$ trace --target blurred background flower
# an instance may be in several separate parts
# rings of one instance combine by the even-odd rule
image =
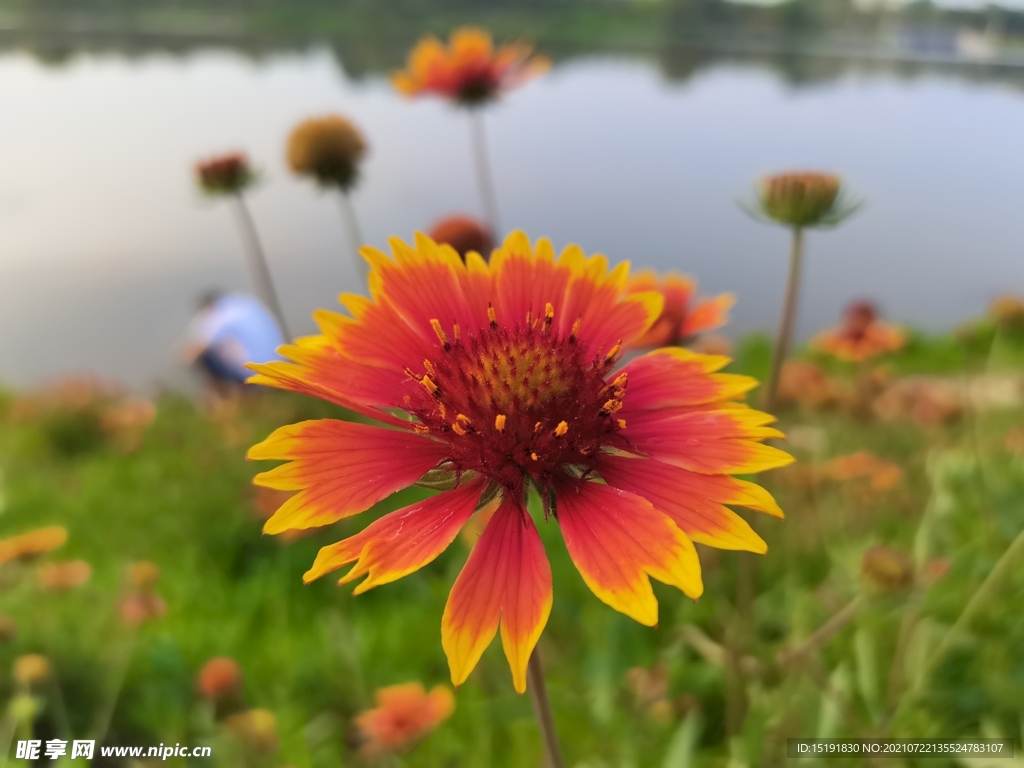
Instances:
[[[735,302],[735,296],[729,292],[710,298],[696,298],[697,282],[693,277],[673,272],[660,276],[654,270],[644,269],[636,272],[626,285],[626,296],[651,291],[662,294],[664,305],[661,315],[646,332],[630,343],[632,347],[671,346],[692,342],[699,334],[718,329],[727,324],[729,310]]]
[[[450,717],[455,708],[455,701],[450,689],[442,685],[435,686],[428,694],[420,682],[411,682],[378,689],[375,694],[376,706],[359,714],[354,721],[363,739],[362,750],[369,754],[394,754],[404,752]]]

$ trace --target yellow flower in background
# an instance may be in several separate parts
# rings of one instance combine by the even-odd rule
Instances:
[[[6,539],[0,540],[0,564],[15,559],[25,559],[40,555],[62,546],[66,541],[68,535],[66,529],[60,526],[49,526]]]
[[[726,293],[710,298],[695,298],[697,283],[692,277],[671,271],[661,277],[653,270],[642,270],[629,280],[625,291],[627,295],[653,291],[660,293],[664,300],[662,313],[647,332],[631,342],[631,346],[638,347],[677,345],[702,333],[720,328],[728,322],[728,311],[736,303],[734,294]]]
[[[287,146],[287,164],[296,175],[309,176],[323,187],[334,187],[347,192],[358,180],[359,165],[367,151],[366,141],[360,130],[349,120],[341,115],[331,114],[325,116],[309,118],[299,123],[290,134]]]
[[[12,670],[13,679],[21,687],[28,688],[46,681],[50,676],[52,672],[49,661],[45,656],[38,654],[26,654],[15,659]]]
[[[532,56],[533,47],[522,43],[508,44],[495,48],[490,32],[477,28],[463,27],[451,33],[447,47],[433,35],[423,37],[408,55],[407,69],[392,73],[392,83],[397,90],[406,95],[413,96],[428,93],[441,96],[464,106],[476,106],[492,100],[504,92],[546,72],[550,67],[550,61],[546,57]]]
[[[767,544],[726,504],[740,505],[781,517],[781,511],[765,489],[731,475],[756,473],[792,462],[791,456],[761,441],[782,435],[768,425],[775,419],[735,401],[757,384],[747,376],[717,373],[729,360],[668,347],[619,365],[622,347],[642,335],[661,314],[663,301],[657,292],[624,296],[628,264],[610,269],[606,259],[569,245],[558,257],[548,239],[533,243],[516,231],[488,262],[471,252],[464,263],[454,250],[419,234],[413,246],[392,238],[393,257],[370,247],[361,251],[371,266],[371,298],[342,295],[348,315],[317,311],[321,333],[280,349],[287,362],[255,364],[253,382],[319,397],[378,421],[377,426],[326,419],[284,426],[249,451],[250,459],[287,461],[255,478],[256,484],[296,492],[265,524],[266,533],[320,527],[351,516],[428,476],[435,488],[446,482],[448,490],[377,519],[359,534],[322,549],[304,579],[308,582],[353,563],[341,584],[366,576],[356,594],[419,570],[443,552],[478,508],[495,509],[452,589],[442,620],[442,641],[455,685],[463,684],[500,628],[516,691],[525,691],[527,663],[548,618],[552,603],[551,569],[526,499],[537,492],[547,517],[556,518],[570,556],[587,584],[602,601],[648,626],[657,624],[659,609],[649,580],[652,576],[696,599],[704,590],[694,541],[721,548],[764,552]]]

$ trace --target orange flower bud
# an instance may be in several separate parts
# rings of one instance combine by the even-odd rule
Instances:
[[[242,670],[238,662],[229,657],[216,657],[206,662],[197,675],[196,686],[199,693],[208,699],[217,700],[236,694],[241,690],[243,679]]]

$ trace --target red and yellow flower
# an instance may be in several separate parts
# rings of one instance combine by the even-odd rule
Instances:
[[[629,344],[634,347],[677,345],[701,333],[720,328],[728,322],[728,311],[735,303],[735,296],[729,292],[713,297],[695,299],[697,284],[693,278],[671,271],[660,278],[654,270],[641,270],[626,283],[626,294],[630,295],[654,291],[661,294],[664,302],[661,314],[646,332]]]
[[[850,362],[859,362],[877,355],[898,350],[905,344],[906,338],[904,332],[898,327],[880,320],[875,306],[869,302],[859,301],[850,304],[845,311],[843,321],[839,326],[822,331],[811,340],[811,346],[832,355],[838,359]]]
[[[422,38],[409,54],[406,70],[392,73],[392,83],[399,92],[409,96],[431,93],[450,99],[465,106],[476,106],[494,99],[502,92],[517,86],[547,71],[551,63],[544,57],[532,56],[532,46],[521,43],[503,45],[495,49],[491,35],[487,31],[477,28],[463,27],[451,33],[447,47],[433,35]]]
[[[393,257],[366,247],[371,297],[342,295],[348,314],[316,312],[321,333],[280,349],[287,361],[253,365],[253,382],[320,397],[378,421],[372,425],[320,419],[282,427],[249,451],[249,458],[287,461],[255,478],[259,485],[297,492],[265,523],[267,534],[323,526],[358,513],[430,474],[431,484],[447,479],[450,489],[377,519],[358,534],[320,550],[305,582],[354,563],[340,583],[367,577],[354,589],[357,594],[412,573],[441,555],[478,508],[494,511],[453,587],[442,618],[442,640],[454,685],[465,681],[499,630],[517,692],[526,690],[526,667],[553,605],[551,569],[526,499],[538,494],[544,520],[556,519],[570,556],[591,590],[608,605],[649,626],[657,624],[658,606],[649,580],[652,576],[696,599],[704,589],[694,543],[764,553],[767,545],[728,504],[782,516],[766,490],[731,475],[759,472],[790,463],[791,456],[761,441],[782,435],[769,425],[774,419],[737,401],[757,383],[749,377],[718,372],[729,360],[674,347],[657,350],[619,367],[622,347],[644,334],[661,314],[663,301],[657,292],[626,295],[628,264],[610,269],[606,259],[569,245],[558,257],[548,239],[532,243],[517,231],[487,261],[471,252],[464,263],[453,249],[418,234],[414,246],[392,238]]]

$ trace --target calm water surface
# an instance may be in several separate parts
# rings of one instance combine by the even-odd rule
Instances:
[[[1024,291],[1024,94],[1005,84],[970,81],[945,72],[904,79],[892,74],[849,73],[824,85],[794,86],[753,62],[706,66],[684,83],[666,81],[656,65],[641,58],[596,58],[567,62],[486,114],[503,223],[620,260],[693,273],[708,292],[730,290],[739,295],[730,334],[773,326],[783,287],[787,235],[748,218],[737,206],[758,174],[794,166],[840,170],[868,205],[860,215],[836,231],[812,234],[799,332],[803,336],[835,320],[845,301],[873,297],[894,318],[928,330],[942,330],[976,314],[1000,291]],[[355,200],[367,241],[381,246],[392,233],[405,237],[449,211],[478,211],[465,115],[432,100],[403,101],[379,78],[350,79],[327,52],[284,55],[257,63],[225,49],[182,57],[80,56],[55,69],[15,52],[0,57],[0,381],[21,386],[70,371],[91,371],[139,386],[183,380],[174,355],[197,295],[208,287],[251,288],[238,234],[228,207],[202,198],[191,185],[191,164],[204,155],[234,148],[247,150],[262,169],[263,182],[250,199],[293,330],[310,331],[312,309],[333,304],[337,292],[359,288],[336,200],[289,176],[283,164],[283,141],[295,121],[312,113],[341,110],[361,124],[373,146]]]

